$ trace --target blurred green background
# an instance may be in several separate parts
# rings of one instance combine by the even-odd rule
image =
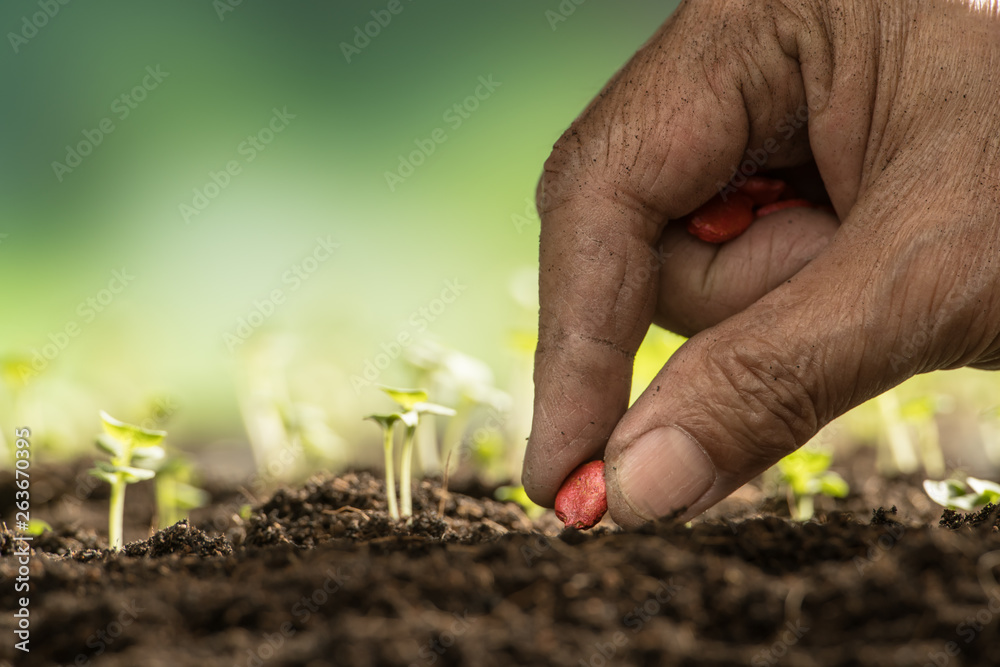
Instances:
[[[259,0],[167,3],[137,0],[95,3],[19,0],[0,6],[0,72],[7,86],[0,128],[3,173],[0,266],[3,294],[0,347],[9,375],[34,358],[35,366],[14,417],[68,448],[92,439],[98,407],[138,422],[152,398],[166,395],[182,406],[169,426],[174,439],[205,442],[244,438],[238,403],[246,372],[262,354],[287,368],[294,389],[326,408],[350,437],[374,399],[349,381],[401,333],[429,337],[487,361],[506,387],[511,369],[510,335],[534,327],[533,295],[538,223],[528,208],[542,164],[554,141],[605,82],[670,14],[676,3],[641,0],[623,7],[605,2],[563,3],[566,21],[549,23],[560,2],[401,1],[398,14],[387,13],[388,1],[264,3]],[[231,350],[226,338],[277,288],[286,298],[246,342]],[[439,127],[448,139],[391,190],[386,177]],[[297,286],[286,274],[310,256],[321,237],[340,246]],[[455,302],[428,318],[413,314],[435,306],[449,280],[463,286]],[[275,109],[293,116],[272,138],[267,134]],[[102,292],[121,270],[134,278],[118,293]],[[395,358],[378,382],[404,381]],[[347,58],[342,43],[364,46]],[[240,173],[219,176],[235,160]],[[180,207],[206,204],[196,215]],[[498,85],[482,89],[480,76]]]
[[[514,398],[502,423],[509,442],[522,442],[527,432],[538,228],[532,205],[534,186],[551,144],[608,79],[675,9],[676,2],[634,0],[625,6],[596,0],[474,2],[409,0],[338,3],[218,0],[197,2],[15,0],[0,5],[0,72],[7,86],[1,113],[0,276],[3,286],[0,349],[5,371],[0,413],[4,435],[25,424],[53,451],[89,451],[101,407],[126,420],[168,424],[174,444],[247,451],[246,441],[266,441],[288,404],[341,464],[356,456],[355,442],[377,443],[377,430],[359,418],[386,405],[370,383],[406,384],[419,379],[403,354],[427,339],[483,360],[494,372],[493,384]],[[856,443],[907,439],[916,453],[931,430],[946,452],[948,469],[1000,463],[996,376],[964,371],[910,382],[886,402],[864,407],[838,438]],[[648,380],[679,341],[657,334],[638,361],[637,385]]]

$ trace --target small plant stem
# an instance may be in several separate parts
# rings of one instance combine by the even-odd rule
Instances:
[[[931,478],[939,479],[945,476],[945,461],[940,445],[940,434],[936,419],[931,415],[921,432],[918,443],[926,475]]]
[[[438,515],[443,517],[445,512],[446,504],[448,497],[448,488],[450,469],[450,464],[451,456],[453,452],[449,450],[445,462],[442,486],[438,509]]]
[[[456,414],[447,424],[442,442],[442,452],[450,452],[461,448],[463,444],[464,436],[467,429],[475,406],[474,402],[464,396],[457,407]]]
[[[386,493],[389,515],[394,520],[399,520],[400,516],[399,509],[397,505],[393,456],[393,443],[394,427],[391,425],[384,429],[384,449],[385,463]]]
[[[111,486],[109,509],[109,541],[111,549],[116,551],[121,549],[123,545],[123,518],[125,493],[126,485],[124,481],[120,480]]]
[[[913,442],[901,413],[899,400],[895,391],[889,390],[876,399],[884,424],[891,457],[888,461],[881,458],[880,472],[888,476],[897,476],[901,473],[906,474],[915,472],[919,468],[919,463]]]
[[[814,517],[814,500],[813,495],[806,495],[798,496],[796,500],[796,512],[797,516],[795,518],[799,521],[807,521]]]
[[[401,517],[406,518],[412,516],[411,475],[411,468],[413,445],[416,427],[407,426],[405,433],[401,454],[400,475],[400,513]]]

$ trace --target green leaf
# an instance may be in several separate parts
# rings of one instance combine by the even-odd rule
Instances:
[[[945,480],[937,481],[928,479],[923,481],[923,487],[927,495],[936,503],[945,507],[949,507],[953,498],[966,494],[966,490],[964,486],[955,480]]]
[[[936,503],[950,509],[958,509],[970,511],[976,508],[979,494],[975,493],[969,493],[963,484],[955,480],[945,480],[939,481],[925,480],[923,484],[925,492]]]
[[[995,501],[1000,498],[1000,484],[990,481],[971,477],[967,477],[966,482],[973,491],[985,500],[982,504],[987,504]]]
[[[166,454],[165,450],[161,447],[157,446],[143,446],[132,449],[132,455],[133,461],[145,463],[146,462],[154,462],[159,461],[165,458]]]
[[[120,421],[101,411],[100,415],[104,429],[110,435],[122,443],[129,443],[133,446],[141,447],[158,445],[168,433],[162,431],[147,429]]]
[[[413,410],[416,404],[428,401],[428,394],[425,390],[417,389],[401,389],[382,386],[379,388],[407,411]]]
[[[145,480],[151,479],[156,475],[155,471],[147,469],[128,466],[111,466],[106,472],[120,474],[125,483],[130,484]],[[100,466],[100,462],[97,464]]]
[[[415,428],[419,422],[419,413],[414,410],[410,410],[400,415],[400,421],[408,428]]]
[[[193,509],[205,506],[209,500],[209,494],[203,490],[185,483],[177,482],[175,489],[175,502],[180,509],[187,510]]]
[[[362,419],[374,421],[384,429],[391,429],[397,420],[398,422],[402,417],[401,413],[391,413],[389,414],[372,414],[366,416]]]
[[[501,486],[495,492],[495,498],[501,501],[514,502],[521,506],[527,515],[531,518],[537,518],[545,513],[545,509],[535,504],[527,495],[523,486]]]
[[[96,445],[99,449],[115,458],[120,458],[123,454],[123,445],[117,440],[106,433],[104,433],[97,436],[96,441]]]
[[[36,537],[42,535],[45,530],[51,531],[53,530],[50,524],[40,519],[30,519],[28,522],[27,527],[23,532],[28,535]]]
[[[900,409],[900,413],[903,418],[912,421],[923,421],[933,418],[937,409],[937,403],[933,397],[925,395],[908,401],[903,404]]]
[[[956,509],[966,511],[972,511],[985,504],[980,501],[980,495],[971,493],[952,499],[951,509]]]
[[[116,484],[119,482],[117,475],[98,468],[94,468],[87,471],[89,474],[109,484]]]
[[[420,402],[413,405],[412,410],[420,414],[431,414],[445,416],[455,416],[457,412],[453,409],[429,402]]]
[[[826,473],[821,479],[819,492],[829,497],[839,498],[843,498],[847,496],[849,492],[849,487],[847,483],[838,473]]]

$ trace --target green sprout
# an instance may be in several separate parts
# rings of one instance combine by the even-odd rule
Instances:
[[[371,415],[365,418],[377,422],[384,430],[384,449],[386,465],[386,491],[390,516],[394,519],[412,517],[412,499],[411,476],[413,446],[421,415],[428,414],[454,416],[455,410],[429,402],[427,391],[416,389],[412,390],[382,387],[380,388],[401,407],[404,411],[382,415]],[[398,511],[396,507],[393,456],[393,439],[394,427],[397,422],[401,422],[405,428],[400,459],[400,486]]]
[[[384,439],[383,445],[384,449],[386,488],[386,493],[389,515],[394,520],[400,520],[400,515],[396,496],[393,454],[393,440],[395,423],[403,419],[403,413],[392,413],[383,415],[369,415],[364,418],[376,422],[382,428]]]
[[[519,505],[528,517],[532,519],[536,519],[543,515],[546,509],[534,503],[527,495],[523,486],[502,486],[496,489],[493,497],[502,502],[513,502]]]
[[[780,480],[787,488],[789,507],[796,519],[803,521],[809,520],[814,515],[814,499],[816,495],[824,495],[829,497],[842,498],[848,494],[849,488],[845,480],[838,474],[829,470],[832,460],[832,453],[802,448],[783,458],[778,464]]]
[[[209,501],[209,493],[192,485],[193,469],[191,462],[181,456],[173,455],[163,460],[156,470],[156,498],[158,525],[160,529],[169,527],[188,517],[190,510],[202,507]]]
[[[46,531],[53,531],[52,526],[43,520],[33,518],[28,521],[26,529],[22,532],[33,537],[39,537]]]
[[[973,477],[967,477],[964,484],[955,479],[941,481],[925,480],[923,484],[924,490],[932,500],[942,506],[952,510],[972,511],[988,504],[1000,502],[1000,484],[991,481],[978,479]]]
[[[123,546],[123,522],[125,491],[127,485],[152,478],[157,474],[150,467],[165,456],[165,452],[159,444],[167,434],[163,431],[151,430],[122,422],[101,411],[100,416],[105,433],[97,437],[97,447],[111,457],[111,461],[96,460],[96,467],[89,470],[90,474],[108,483],[111,487],[109,510],[109,543],[112,549],[117,550]]]

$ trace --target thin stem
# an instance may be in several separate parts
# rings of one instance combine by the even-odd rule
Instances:
[[[390,517],[394,520],[400,520],[400,514],[397,504],[393,455],[393,444],[394,426],[390,425],[384,429],[384,446],[385,466],[386,488],[386,495]]]
[[[112,550],[120,550],[123,545],[123,520],[126,483],[121,473],[116,473],[117,481],[111,487],[109,506],[109,543]],[[123,442],[123,450],[120,457],[112,459],[112,464],[119,466],[127,466],[131,464],[133,441],[130,437],[127,442]]]
[[[797,499],[796,510],[797,515],[795,518],[800,521],[807,521],[814,517],[814,496],[806,494],[798,497]]]
[[[123,518],[126,483],[119,478],[117,482],[111,485],[109,509],[109,542],[112,550],[120,550],[123,545]]]
[[[876,399],[886,431],[886,436],[891,454],[892,468],[882,470],[883,474],[897,477],[899,473],[907,474],[915,472],[919,467],[919,463],[913,442],[905,422],[902,417],[898,396],[893,389],[881,395]],[[888,467],[883,464],[883,468]]]
[[[407,426],[406,430],[401,454],[400,487],[400,514],[404,518],[412,516],[411,475],[411,467],[413,444],[416,427]]]

